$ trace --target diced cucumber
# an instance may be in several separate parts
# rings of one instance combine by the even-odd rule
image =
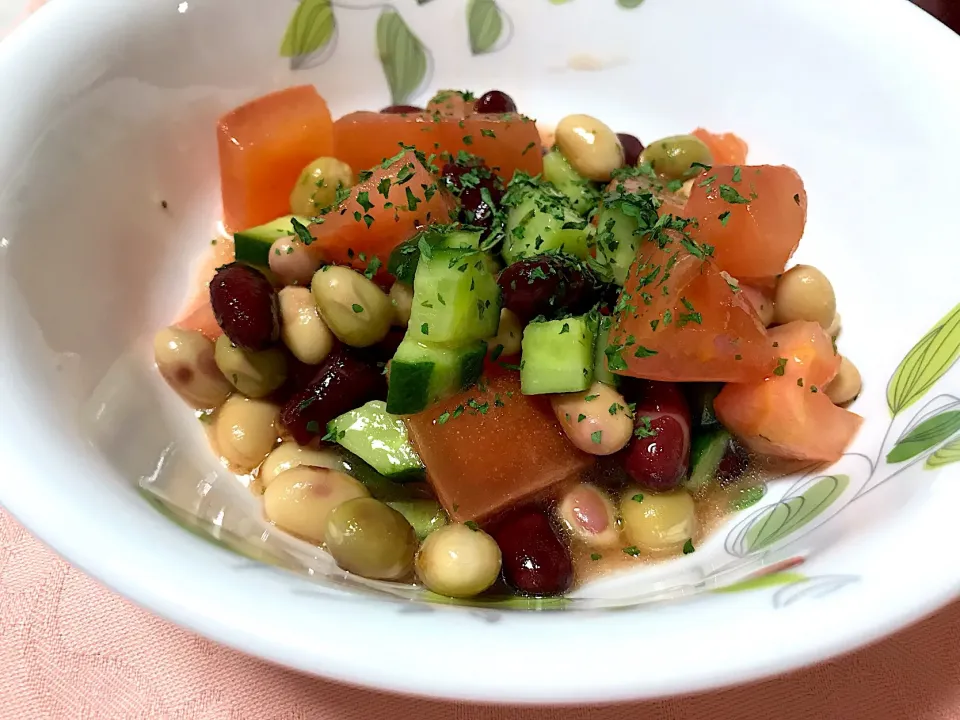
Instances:
[[[553,149],[543,157],[543,178],[552,184],[565,195],[569,198],[572,207],[581,215],[585,215],[598,206],[600,195],[599,190],[592,182],[578,174],[558,149]]]
[[[605,351],[609,343],[609,336],[613,323],[612,316],[601,315],[598,319],[597,328],[597,336],[595,347],[594,379],[611,387],[618,388],[621,378],[607,368],[607,359]]]
[[[423,480],[423,465],[408,438],[406,426],[402,419],[386,412],[386,405],[383,401],[375,400],[336,418],[328,423],[328,432],[338,444],[362,459],[384,476],[398,482]]]
[[[432,532],[448,523],[448,516],[436,500],[421,500],[399,501],[386,503],[406,518],[415,531],[418,538],[421,542]]]
[[[444,348],[416,341],[408,332],[391,361],[389,386],[386,409],[388,413],[405,415],[420,412],[430,405],[473,385],[481,374],[486,353],[486,342],[481,340],[456,348]]]
[[[588,315],[528,324],[524,330],[522,341],[521,390],[526,395],[552,393],[578,392],[588,388],[592,382],[594,374],[595,323]]]
[[[431,226],[429,229],[400,244],[392,251],[388,260],[387,271],[399,281],[412,286],[421,254],[421,239],[429,248],[448,248],[455,249],[460,248],[479,249],[481,237],[481,232],[469,232],[447,228],[454,226]]]
[[[684,483],[688,490],[695,493],[704,489],[716,480],[718,469],[731,442],[731,436],[724,428],[711,429],[694,435],[691,445],[691,472],[689,477]]]
[[[291,221],[294,217],[306,226],[310,224],[309,218],[298,216],[287,215],[265,224],[234,233],[236,261],[262,267],[269,267],[269,250],[278,238],[295,235]]]
[[[553,251],[561,251],[585,260],[590,254],[591,234],[584,219],[571,208],[567,198],[553,189],[553,193],[533,192],[508,212],[505,236],[502,252],[505,261],[510,264],[523,258]]]
[[[641,236],[636,234],[640,223],[634,218],[629,217],[619,210],[611,207],[603,207],[599,213],[596,240],[597,260],[608,267],[615,282],[620,285],[624,284],[630,267],[636,259]]]
[[[407,334],[420,342],[456,347],[478,340],[495,336],[498,330],[501,300],[494,261],[486,252],[440,249],[421,255],[414,281],[414,292]]]
[[[691,383],[690,394],[692,419],[696,426],[707,429],[716,428],[720,425],[715,413],[713,405],[714,400],[723,387],[723,383]]]

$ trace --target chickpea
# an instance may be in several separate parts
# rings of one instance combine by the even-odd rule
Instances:
[[[304,466],[333,469],[337,469],[341,467],[336,453],[328,450],[319,450],[302,446],[293,441],[286,441],[273,449],[260,465],[258,477],[263,487],[267,487],[282,473],[297,467]]]
[[[296,358],[305,364],[314,365],[321,363],[331,352],[334,342],[334,336],[319,315],[314,297],[309,289],[304,287],[285,287],[278,294],[279,306],[281,317],[281,339]]]
[[[277,426],[279,408],[274,404],[261,400],[249,399],[239,395],[234,395],[229,398],[220,409],[215,421],[215,438],[221,455],[227,460],[229,464],[243,472],[250,472],[259,465],[271,450],[278,437]]]
[[[692,166],[694,162],[711,166],[713,162],[712,153],[703,141],[692,135],[677,135],[658,140],[648,145],[641,154],[639,160],[641,164],[650,164],[657,173],[668,180],[685,180],[699,173],[699,169]]]
[[[497,579],[501,566],[501,555],[499,547],[492,537],[481,530],[474,530],[462,524],[452,524],[440,528],[429,535],[423,543],[416,557],[416,573],[421,582],[431,591],[443,596],[464,598],[479,594],[491,586]]]
[[[836,315],[836,298],[832,285],[825,275],[815,267],[804,265],[797,265],[783,274],[777,285],[774,302],[775,320],[777,324],[784,324],[798,320],[818,322],[824,328],[830,327]]]
[[[318,260],[314,258],[299,239],[291,236],[278,238],[269,249],[269,268],[283,285],[307,286],[320,264]]]
[[[557,125],[555,138],[558,149],[578,174],[588,179],[598,181],[609,181],[613,172],[622,166],[624,158],[623,148],[615,132],[600,120],[585,114],[574,114],[563,118]]]
[[[592,484],[580,483],[568,491],[561,500],[557,508],[562,524],[573,537],[592,547],[609,547],[618,544],[619,536],[614,506],[607,493]]]
[[[308,164],[301,173],[290,195],[290,206],[292,214],[303,216],[315,216],[321,210],[332,206],[335,202],[338,188],[351,187],[356,183],[352,167],[337,159],[330,157],[321,157]]]
[[[611,387],[595,381],[586,392],[551,395],[551,403],[555,414],[569,440],[582,451],[596,455],[610,455],[624,448],[633,436],[633,420],[623,396]]]
[[[226,399],[232,388],[219,370],[215,361],[214,344],[199,332],[175,327],[168,327],[158,332],[154,339],[154,356],[160,374],[167,382],[184,400],[197,409],[207,410],[219,407]]]
[[[488,351],[492,354],[497,352],[496,348],[501,347],[498,357],[510,357],[520,353],[523,333],[523,327],[517,315],[507,308],[502,308],[500,314],[500,319],[497,335],[487,341]]]
[[[394,580],[401,579],[411,573],[418,544],[414,529],[402,514],[376,499],[365,497],[349,500],[335,507],[328,515],[325,534],[327,549],[342,569],[360,576],[373,579]]]
[[[313,277],[312,290],[320,316],[336,337],[346,344],[355,347],[366,347],[381,341],[389,331],[394,314],[392,305],[386,294],[370,280],[361,274],[347,267],[330,265],[320,269]]]
[[[678,490],[666,493],[653,493],[633,487],[626,489],[621,499],[620,512],[625,533],[629,542],[641,550],[655,552],[678,550],[696,533],[697,525],[694,502],[691,496],[684,490]]]
[[[755,310],[762,324],[767,327],[773,324],[774,316],[774,304],[760,291],[752,287],[744,285],[739,285],[740,289],[744,297],[748,300]]]
[[[839,370],[836,376],[826,387],[823,392],[837,405],[843,405],[852,401],[860,394],[862,387],[862,380],[859,370],[847,357],[842,356]]]
[[[403,283],[395,282],[391,287],[389,294],[390,301],[393,308],[393,324],[399,327],[407,327],[410,318],[413,298],[413,288]]]
[[[261,351],[251,351],[235,346],[226,335],[221,335],[217,340],[215,346],[215,359],[217,366],[223,374],[238,391],[250,398],[262,398],[280,387],[286,379],[287,373],[286,357],[282,350],[274,348]]]
[[[300,537],[319,544],[325,542],[327,522],[332,509],[349,500],[370,496],[365,486],[347,474],[330,469],[301,466],[284,472],[266,488],[263,496],[265,513],[268,519],[280,528]]]
[[[842,319],[840,313],[836,313],[833,320],[827,330],[828,335],[833,338],[838,337],[841,331],[842,327]]]

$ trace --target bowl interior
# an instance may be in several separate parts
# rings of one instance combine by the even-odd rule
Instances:
[[[135,599],[189,626],[259,655],[344,679],[407,691],[502,700],[610,699],[694,689],[795,665],[863,642],[946,600],[959,586],[956,572],[911,562],[915,551],[949,542],[949,520],[960,497],[955,460],[960,459],[960,371],[951,369],[960,348],[960,308],[955,285],[957,217],[942,211],[959,190],[960,147],[946,141],[960,122],[960,93],[945,72],[960,61],[959,43],[935,22],[901,2],[882,0],[871,17],[856,14],[856,3],[680,0],[480,0],[370,5],[346,0],[209,0],[88,3],[58,0],[0,48],[0,97],[17,110],[0,117],[0,340],[4,355],[3,453],[11,468],[0,479],[0,500],[53,548]],[[423,103],[440,87],[501,88],[547,127],[570,112],[587,112],[646,140],[703,127],[735,131],[750,141],[750,163],[792,164],[807,183],[810,210],[806,234],[795,260],[817,265],[833,280],[843,321],[840,350],[855,360],[864,378],[864,392],[853,408],[867,419],[849,454],[837,466],[771,482],[761,503],[734,517],[693,555],[586,586],[570,602],[539,604],[573,609],[595,631],[623,633],[622,615],[597,612],[612,607],[658,616],[658,629],[642,637],[685,670],[658,668],[642,679],[611,666],[605,673],[579,661],[560,671],[557,657],[569,657],[555,636],[572,617],[505,613],[511,606],[441,608],[416,602],[419,591],[345,578],[321,552],[266,531],[251,495],[213,459],[195,419],[154,374],[147,341],[182,306],[192,279],[189,269],[215,235],[220,212],[214,122],[224,111],[263,92],[298,83],[314,83],[336,114],[404,102]],[[477,677],[437,665],[434,685],[415,677],[391,650],[371,659],[333,646],[346,616],[381,647],[376,631],[395,622],[398,638],[449,628],[491,655],[517,631],[543,668],[507,664]],[[721,671],[682,655],[669,634],[707,636],[711,647],[735,641],[725,623],[750,617],[750,626]],[[255,596],[289,609],[286,617],[253,620],[243,609]],[[198,534],[240,553],[225,553],[170,524],[157,508]],[[788,654],[771,645],[772,632],[786,627],[796,643]],[[320,609],[325,617],[306,633],[294,620]],[[888,600],[881,608],[856,603],[879,592]]]

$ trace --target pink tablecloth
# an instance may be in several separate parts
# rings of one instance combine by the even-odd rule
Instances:
[[[474,706],[395,697],[341,686],[277,668],[197,637],[143,611],[104,588],[48,551],[8,516],[0,513],[0,719],[23,720],[46,718],[69,720],[154,718],[220,720],[447,720],[546,720],[550,718],[608,720],[631,718],[650,720],[761,718],[768,720],[960,720],[960,602],[953,605],[920,624],[856,654],[784,677],[710,694],[658,702],[564,710]]]

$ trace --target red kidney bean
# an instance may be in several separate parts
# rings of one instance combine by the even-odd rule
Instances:
[[[418,113],[423,112],[423,109],[419,107],[410,105],[392,105],[384,108],[379,112],[382,114],[401,114]]]
[[[492,533],[501,550],[504,581],[518,592],[530,595],[558,595],[568,590],[573,581],[573,568],[568,549],[555,533],[546,514],[538,510],[529,509],[519,512],[499,524]]]
[[[500,114],[517,112],[517,106],[514,100],[507,94],[498,90],[490,90],[475,101],[474,107],[475,113],[491,113]]]
[[[314,438],[321,437],[327,432],[326,426],[330,420],[373,399],[386,399],[386,380],[380,368],[365,356],[341,345],[335,348],[319,368],[308,385],[291,396],[281,411],[281,422],[299,444],[306,445]]]
[[[720,485],[727,485],[733,483],[742,476],[749,466],[749,456],[745,448],[732,437],[717,468],[717,480]]]
[[[272,285],[262,272],[251,266],[235,262],[218,268],[209,286],[211,305],[217,323],[231,341],[239,347],[253,351],[265,349],[278,340],[280,324],[278,297]]]
[[[497,280],[502,290],[503,306],[514,312],[524,324],[536,317],[542,315],[548,318],[568,313],[577,314],[587,311],[601,296],[603,288],[598,288],[596,280],[587,267],[573,258],[554,254],[547,254],[524,259],[510,265],[501,272]]]
[[[691,421],[689,407],[680,386],[674,383],[648,381],[644,380],[627,386],[625,396],[629,400],[636,396],[635,423],[635,434],[629,445],[618,455],[624,468],[638,485],[654,491],[666,491],[676,488],[687,475],[690,455]]]
[[[481,228],[488,231],[493,227],[497,207],[503,195],[502,181],[486,165],[449,162],[441,169],[441,178],[448,188],[460,201],[460,221],[466,224]]]
[[[636,136],[625,133],[618,133],[617,135],[623,148],[624,154],[624,166],[633,167],[637,165],[640,156],[644,149],[644,146]]]

